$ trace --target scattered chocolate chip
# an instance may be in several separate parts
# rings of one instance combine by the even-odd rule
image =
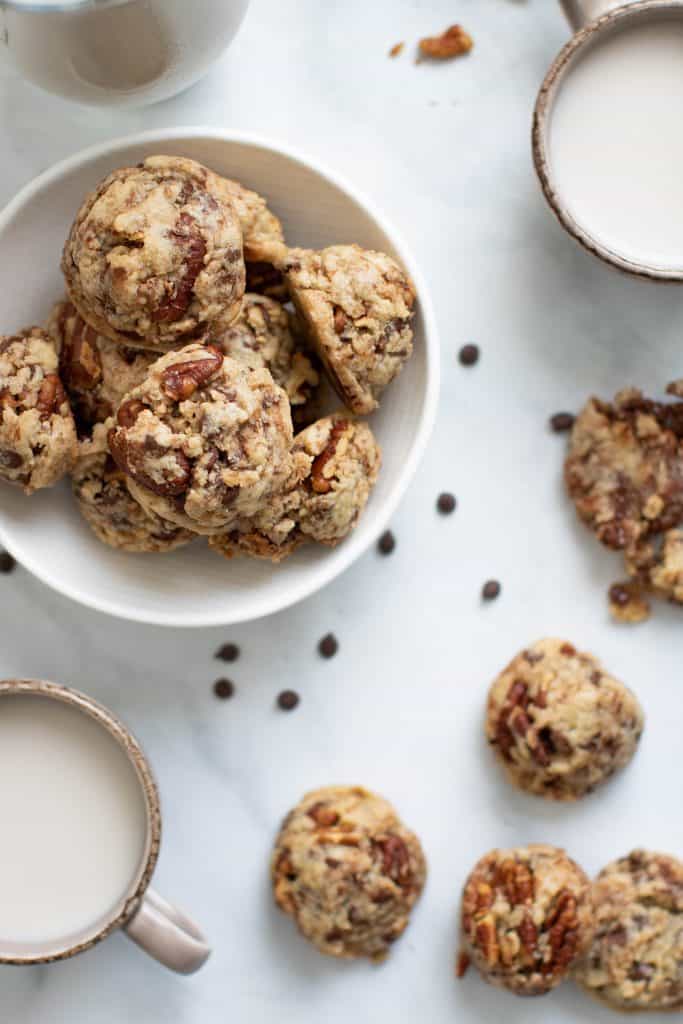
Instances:
[[[396,540],[391,530],[386,530],[381,536],[378,542],[378,548],[381,554],[386,555],[391,554],[394,550],[396,546]]]
[[[558,412],[550,417],[550,426],[553,431],[557,433],[560,433],[568,431],[573,427],[575,420],[575,416],[568,412]]]
[[[479,361],[480,351],[478,346],[474,344],[466,344],[460,349],[458,357],[460,362],[463,366],[473,366]]]
[[[228,699],[235,695],[235,687],[232,681],[226,678],[219,678],[214,684],[213,689],[215,696],[221,699]]]
[[[16,565],[16,561],[10,553],[6,551],[2,551],[0,554],[0,573],[7,574],[13,571]]]
[[[488,580],[484,585],[482,589],[482,598],[487,601],[493,600],[497,598],[501,591],[501,584],[496,580]]]
[[[455,496],[450,493],[445,492],[440,494],[437,501],[437,510],[443,515],[447,515],[452,514],[456,507],[457,502]]]
[[[240,650],[236,644],[232,643],[226,643],[217,650],[215,654],[215,658],[226,662],[234,662],[239,658]]]
[[[328,659],[334,657],[338,650],[339,646],[338,642],[334,634],[329,633],[320,640],[318,647],[319,652],[321,656]]]
[[[631,599],[631,593],[627,586],[621,583],[615,583],[609,587],[609,599],[612,604],[621,607],[627,606]]]
[[[278,696],[277,703],[280,708],[287,711],[292,710],[300,703],[300,697],[294,690],[283,690]]]

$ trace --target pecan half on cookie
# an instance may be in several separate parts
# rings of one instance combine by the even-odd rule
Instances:
[[[87,323],[99,333],[120,344],[163,351],[227,327],[239,313],[245,282],[241,227],[226,181],[193,160],[155,155],[136,167],[119,169],[106,178],[85,201],[78,214],[64,248],[62,266],[71,300]]]
[[[109,439],[110,450],[119,467],[127,474],[130,492],[146,511],[194,532],[210,534],[236,528],[240,521],[253,516],[283,489],[292,472],[292,427],[288,399],[265,369],[254,370],[224,355],[216,347],[193,344],[177,352],[169,353],[153,364],[144,382],[128,394],[119,408]]]
[[[293,302],[303,321],[310,343],[317,353],[340,398],[355,414],[368,414],[378,407],[380,394],[400,372],[413,350],[412,322],[416,295],[414,287],[408,276],[390,256],[353,245],[336,245],[318,252],[304,249],[290,249],[280,264]]]
[[[553,989],[567,977],[571,969],[589,946],[593,935],[590,883],[583,871],[561,850],[548,845],[532,844],[525,847],[490,852],[477,863],[464,886],[461,917],[464,956],[475,965],[485,980],[519,995],[541,995]]]
[[[321,953],[344,958],[368,957],[376,961],[382,960],[408,925],[410,913],[422,890],[426,875],[426,865],[419,839],[401,821],[393,808],[386,800],[360,787],[331,786],[307,794],[285,819],[276,841],[271,867],[274,897],[279,907],[294,919],[300,931]]]
[[[612,403],[591,398],[575,420],[565,464],[565,478],[567,489],[581,519],[608,548],[626,549],[643,538],[678,525],[683,519],[683,402],[655,402],[644,397],[640,391],[630,389],[618,393]]]
[[[517,655],[493,683],[489,692],[486,721],[487,738],[513,784],[530,793],[557,800],[575,800],[590,792],[627,764],[635,753],[643,728],[643,713],[635,696],[624,685],[607,673],[598,660],[591,655],[577,651],[571,643],[557,639],[540,640]]]
[[[593,943],[575,971],[575,978],[584,989],[617,1010],[680,1010],[683,1005],[683,863],[674,857],[637,849],[629,855],[608,865],[593,883],[592,892],[596,928]]]
[[[55,483],[75,464],[78,446],[75,424],[67,396],[58,372],[58,359],[53,340],[41,329],[34,326],[11,336],[0,336],[0,479],[21,486],[27,494]]]

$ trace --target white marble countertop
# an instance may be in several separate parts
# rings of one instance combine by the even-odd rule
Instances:
[[[545,1000],[520,1001],[482,985],[473,973],[457,985],[452,974],[459,889],[472,862],[492,845],[544,839],[567,847],[590,873],[636,845],[683,851],[678,770],[672,771],[683,725],[681,693],[681,612],[662,607],[646,625],[628,629],[609,622],[604,593],[619,569],[577,524],[560,488],[563,442],[545,427],[548,414],[635,381],[653,390],[681,372],[682,291],[621,279],[572,245],[546,211],[530,165],[529,136],[531,105],[544,72],[567,32],[552,0],[347,0],[344,4],[255,0],[235,45],[206,80],[178,99],[139,112],[96,112],[63,105],[0,71],[0,202],[47,165],[93,142],[144,128],[200,123],[252,131],[304,146],[373,194],[406,235],[431,282],[443,338],[443,393],[433,442],[393,524],[399,547],[387,560],[372,551],[326,591],[281,615],[233,630],[167,631],[107,619],[53,594],[21,570],[0,579],[1,622],[0,676],[41,676],[78,686],[116,710],[140,737],[156,768],[165,810],[165,835],[155,885],[198,917],[216,948],[206,969],[189,979],[172,976],[119,936],[65,965],[1,970],[0,1018],[25,1024],[181,1024],[279,1024],[486,1021],[503,1014],[510,1024],[612,1021],[614,1017],[568,986]],[[335,781],[360,781],[388,796],[423,839],[431,866],[429,885],[408,932],[384,967],[339,963],[318,957],[271,906],[267,880],[268,852],[278,820],[307,788]],[[575,807],[550,807],[511,792],[493,768],[481,737],[482,705],[488,682],[518,648],[548,633],[562,635],[597,654],[641,696],[650,722],[632,769],[602,792]],[[472,58],[440,66],[415,66],[409,53],[392,62],[385,55],[391,44],[443,28],[459,18],[477,40]],[[238,689],[234,700],[219,703],[210,684],[227,667]],[[214,649],[227,639],[239,643],[244,655],[233,667],[212,660]],[[456,362],[457,349],[470,340],[482,346],[481,364],[467,371]],[[291,715],[274,709],[275,695],[286,686],[299,690],[303,701]],[[339,655],[325,663],[316,654],[317,639],[330,629],[340,638]],[[460,502],[453,518],[438,517],[433,506],[440,490],[453,490]],[[493,575],[504,584],[500,600],[484,607],[479,598],[481,583]]]

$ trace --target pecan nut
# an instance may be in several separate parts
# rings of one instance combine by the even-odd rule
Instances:
[[[59,410],[63,404],[67,402],[66,394],[59,376],[55,373],[51,373],[46,376],[41,385],[37,399],[36,406],[41,415],[41,418],[48,418]]]
[[[216,348],[208,345],[205,350],[207,355],[201,359],[173,364],[165,369],[162,376],[162,387],[167,396],[175,401],[182,401],[188,398],[198,389],[207,384],[220,368],[223,361],[223,354]]]
[[[334,456],[340,439],[350,425],[347,420],[337,420],[332,428],[328,442],[324,449],[314,460],[311,467],[310,480],[312,489],[315,493],[322,494],[329,493],[332,489],[332,480],[324,475],[324,471],[327,464]]]
[[[183,452],[160,449],[159,445],[151,438],[146,438],[143,443],[130,441],[123,430],[112,428],[108,435],[109,448],[116,463],[123,472],[132,478],[144,488],[161,497],[178,497],[187,491],[191,478],[191,464]],[[163,455],[163,465],[159,457]]]

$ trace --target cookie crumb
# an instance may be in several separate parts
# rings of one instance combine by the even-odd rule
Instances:
[[[328,633],[319,641],[318,649],[321,656],[327,659],[334,657],[338,650],[339,646],[338,642],[334,634]]]
[[[460,952],[457,957],[456,962],[456,976],[459,980],[464,977],[471,963],[469,955],[465,952]]]
[[[482,588],[482,598],[486,601],[490,601],[495,599],[501,594],[501,585],[499,581],[491,579],[487,581]]]
[[[639,584],[633,581],[628,580],[614,583],[610,586],[608,594],[610,613],[616,621],[626,623],[635,623],[647,620],[650,616],[651,608]]]
[[[284,690],[278,695],[277,702],[280,709],[288,711],[293,710],[300,702],[300,697],[294,690]]]
[[[549,422],[552,431],[558,433],[566,432],[572,429],[575,421],[575,416],[568,412],[558,412],[551,416]]]
[[[16,568],[16,561],[10,553],[6,551],[0,551],[0,573],[5,574],[11,573]]]
[[[473,49],[473,39],[458,23],[447,28],[440,36],[426,37],[419,41],[419,51],[421,56],[441,60],[449,59],[468,54]]]
[[[213,691],[216,697],[220,699],[229,699],[234,696],[235,690],[234,682],[226,678],[221,678],[216,680],[213,687]]]
[[[405,47],[405,43],[401,41],[393,45],[388,52],[388,56],[391,58],[399,57]]]
[[[474,344],[465,344],[460,350],[458,356],[459,360],[462,365],[467,367],[475,365],[478,361],[480,356],[480,351],[478,346]]]
[[[235,643],[226,643],[217,650],[214,656],[216,659],[228,662],[233,662],[237,661],[240,655],[240,649]]]
[[[437,499],[437,508],[440,514],[445,515],[450,515],[455,511],[457,504],[455,496],[448,492],[442,492]]]
[[[392,553],[396,546],[396,540],[394,535],[391,530],[387,530],[380,536],[378,543],[378,549],[382,555],[388,555]]]

